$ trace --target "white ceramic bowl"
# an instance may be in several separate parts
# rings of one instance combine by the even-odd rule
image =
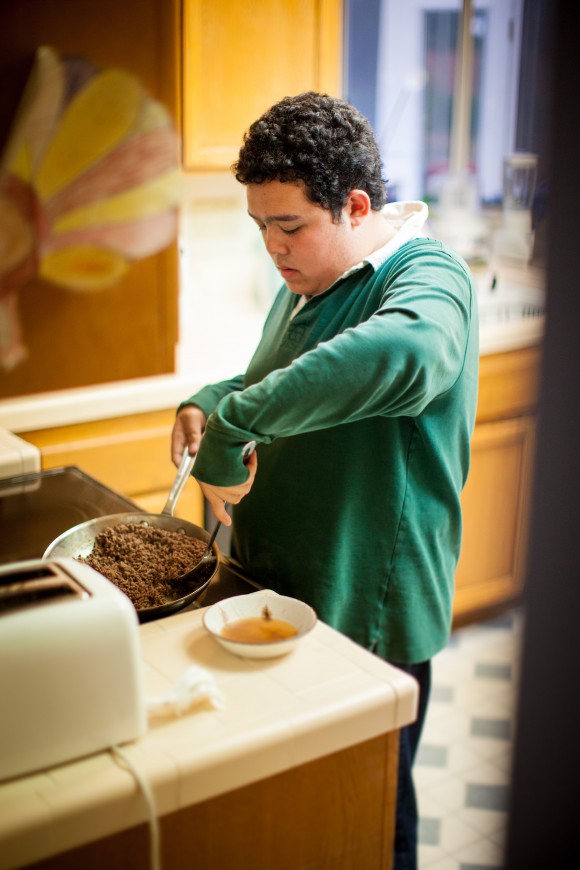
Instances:
[[[225,649],[239,656],[247,658],[274,658],[290,652],[315,625],[317,620],[316,613],[310,606],[299,600],[278,594],[270,589],[234,597],[216,603],[204,613],[203,622],[205,628]],[[243,642],[227,638],[222,635],[222,630],[226,623],[241,619],[262,616],[266,605],[273,619],[285,620],[298,630],[298,634],[291,637],[264,643]]]

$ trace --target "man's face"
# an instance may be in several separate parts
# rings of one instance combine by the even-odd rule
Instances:
[[[300,183],[273,181],[247,185],[248,212],[260,229],[266,248],[287,286],[295,294],[311,296],[324,292],[347,268],[359,262],[356,258],[351,224],[348,218],[348,208],[344,208],[341,223],[333,223],[331,212],[312,202],[307,198]]]

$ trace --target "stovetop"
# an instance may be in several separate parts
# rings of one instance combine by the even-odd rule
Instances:
[[[87,520],[116,513],[140,510],[136,504],[93,478],[74,465],[0,480],[0,565],[41,558],[49,544],[58,536],[72,527]],[[233,560],[222,556],[218,573],[199,599],[190,608],[210,605],[225,598],[254,591],[260,588]]]
[[[50,543],[63,532],[85,520],[114,513],[139,510],[133,502],[110,489],[74,466],[70,466],[0,480],[0,564],[41,557]]]

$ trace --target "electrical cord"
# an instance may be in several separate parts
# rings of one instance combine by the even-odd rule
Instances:
[[[140,790],[145,802],[148,816],[150,851],[150,864],[151,870],[161,870],[161,849],[159,820],[156,812],[154,796],[150,785],[139,769],[131,760],[125,751],[115,744],[110,750],[113,758],[132,774]]]
[[[146,708],[149,715],[170,715],[179,716],[186,712],[193,704],[205,701],[209,702],[214,708],[219,709],[224,706],[224,698],[213,677],[206,669],[192,664],[164,694],[146,699]],[[147,810],[148,816],[150,847],[150,870],[161,870],[161,858],[160,827],[153,793],[149,782],[123,749],[118,745],[112,745],[110,749],[113,760],[132,774],[142,794]]]

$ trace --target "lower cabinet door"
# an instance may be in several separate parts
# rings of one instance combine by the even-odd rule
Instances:
[[[496,607],[514,600],[521,591],[524,576],[532,482],[534,450],[535,417],[521,417],[476,425],[473,438],[470,474],[462,496],[463,516],[463,544],[457,571],[454,616],[456,622],[465,622],[483,610]]]

